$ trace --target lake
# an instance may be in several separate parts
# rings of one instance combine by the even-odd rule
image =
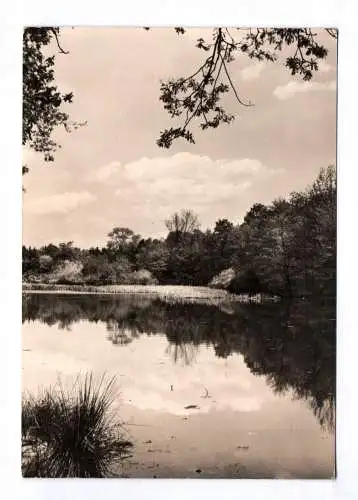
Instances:
[[[335,301],[318,299],[262,304],[246,304],[234,303],[219,305],[168,303],[156,298],[114,295],[23,294],[23,333],[22,372],[23,390],[37,391],[38,387],[53,384],[60,378],[65,385],[73,383],[78,374],[92,371],[100,377],[104,372],[117,377],[118,395],[115,409],[134,445],[133,455],[117,473],[122,477],[282,478],[333,478],[335,471],[335,408],[336,340]]]

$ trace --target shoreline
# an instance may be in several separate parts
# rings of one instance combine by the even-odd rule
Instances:
[[[216,289],[207,287],[184,285],[101,285],[97,286],[85,285],[72,285],[36,284],[22,283],[22,294],[56,294],[69,295],[73,294],[80,295],[138,295],[168,300],[183,300],[193,302],[209,302],[214,303],[243,302],[262,302],[263,296],[259,295],[249,298],[248,294],[234,295],[223,289]]]

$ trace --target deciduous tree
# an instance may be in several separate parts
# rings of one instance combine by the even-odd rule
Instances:
[[[23,34],[23,111],[22,144],[42,154],[46,162],[53,161],[55,152],[61,146],[53,139],[53,133],[56,127],[62,126],[68,131],[81,125],[70,121],[68,113],[63,110],[63,104],[72,102],[73,92],[62,93],[56,82],[55,75],[55,54],[47,55],[54,42],[60,54],[68,54],[60,45],[60,31],[58,27],[26,27]],[[28,167],[23,165],[23,173],[28,172]]]

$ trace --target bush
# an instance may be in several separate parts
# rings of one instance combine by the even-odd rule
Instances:
[[[130,284],[149,285],[156,285],[159,283],[157,278],[154,277],[151,272],[145,269],[141,269],[133,272],[130,277]]]
[[[117,462],[127,457],[132,444],[121,436],[122,424],[115,422],[110,410],[114,399],[114,378],[104,385],[104,376],[99,383],[95,384],[92,374],[87,374],[82,381],[78,379],[75,384],[73,393],[67,391],[60,385],[56,388],[45,389],[37,398],[30,395],[25,396],[22,405],[22,471],[24,477],[66,477],[93,478],[108,477],[111,473],[112,466]]]
[[[213,277],[209,283],[208,286],[214,288],[218,288],[227,289],[234,278],[235,278],[236,274],[233,268],[228,268]]]
[[[80,261],[76,261],[64,260],[58,264],[54,270],[51,274],[49,281],[55,283],[69,284],[74,283],[74,284],[83,283],[83,277],[82,273],[83,265]]]

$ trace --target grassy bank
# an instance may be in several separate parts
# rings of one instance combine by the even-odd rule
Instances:
[[[156,298],[169,302],[200,302],[214,304],[219,304],[231,302],[261,302],[262,297],[259,295],[249,298],[248,294],[234,295],[222,289],[216,289],[205,287],[170,285],[105,285],[101,286],[83,285],[34,284],[30,283],[23,283],[23,293],[48,293],[71,294],[103,294],[142,295],[143,297]]]
[[[105,294],[130,294],[150,296],[155,296],[160,298],[179,297],[177,298],[210,299],[217,298],[217,299],[230,297],[230,294],[224,290],[217,290],[204,287],[181,286],[171,285],[103,285],[99,286],[85,285],[70,285],[48,284],[41,284],[23,283],[23,292],[44,292],[67,293],[82,293]]]

